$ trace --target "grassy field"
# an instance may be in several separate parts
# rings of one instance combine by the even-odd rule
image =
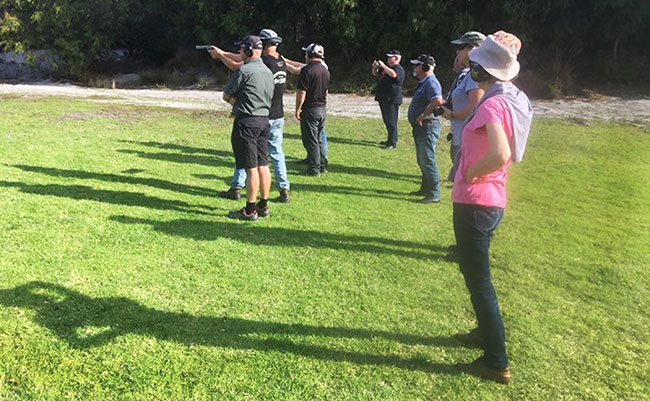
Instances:
[[[508,387],[459,374],[453,364],[474,360],[480,353],[462,347],[451,335],[474,325],[469,298],[456,265],[445,257],[452,240],[450,190],[445,187],[440,205],[421,205],[406,194],[418,187],[418,173],[412,141],[405,123],[401,124],[401,143],[395,151],[383,151],[374,145],[385,138],[380,120],[328,119],[330,173],[318,178],[297,176],[304,153],[295,121],[288,121],[284,137],[294,201],[288,204],[271,203],[271,218],[255,223],[228,220],[226,212],[243,204],[215,196],[227,188],[233,165],[229,135],[232,121],[214,113],[115,106],[52,98],[1,97],[0,116],[0,400],[215,400],[621,400],[650,399],[650,131],[646,128],[604,124],[580,125],[554,120],[536,120],[525,160],[510,168],[508,209],[492,245],[493,274],[504,317],[513,381]],[[442,139],[438,151],[440,170],[448,171],[448,143]]]

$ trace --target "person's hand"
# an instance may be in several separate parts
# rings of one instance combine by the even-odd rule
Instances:
[[[452,116],[452,112],[450,109],[443,105],[444,106],[441,106],[444,111],[443,115],[442,113],[443,118],[450,120],[454,119],[453,118]]]
[[[518,55],[521,49],[522,44],[519,38],[513,34],[502,31],[498,31],[493,34],[496,41],[503,46],[508,47],[513,49],[515,55]]]
[[[218,59],[221,57],[222,51],[222,50],[215,46],[211,46],[211,47],[208,51],[212,58],[214,59]]]
[[[295,116],[298,121],[302,120],[301,119],[300,115],[301,113],[301,109],[297,109],[295,112]]]
[[[380,60],[377,60],[377,65],[378,69],[382,69],[383,70],[386,66],[384,62]]]
[[[416,119],[415,121],[418,126],[422,126],[422,123],[425,118],[426,117],[422,114],[420,114]]]
[[[486,180],[486,176],[475,176],[473,173],[473,166],[470,166],[465,173],[465,181],[470,184],[476,184]]]

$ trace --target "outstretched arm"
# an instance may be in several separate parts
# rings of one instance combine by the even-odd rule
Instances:
[[[306,64],[291,60],[284,57],[283,58],[285,61],[287,68],[287,69],[290,73],[295,75],[299,75],[301,70]]]
[[[243,65],[243,61],[240,55],[235,53],[227,52],[215,46],[212,46],[209,51],[210,55],[215,59],[220,59],[224,64],[228,68],[233,71]]]

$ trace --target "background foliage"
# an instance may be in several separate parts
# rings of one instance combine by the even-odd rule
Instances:
[[[359,89],[372,84],[367,72],[369,60],[381,56],[386,49],[396,47],[409,57],[425,52],[433,53],[441,66],[450,67],[455,53],[449,41],[468,30],[478,30],[487,33],[502,29],[517,33],[525,43],[521,58],[526,72],[521,77],[531,90],[549,92],[570,90],[576,79],[593,83],[609,82],[631,84],[646,82],[650,74],[647,68],[638,68],[650,60],[643,38],[650,37],[650,2],[643,0],[539,0],[523,2],[517,0],[481,1],[463,0],[411,1],[397,0],[85,0],[0,0],[0,49],[22,52],[32,49],[52,49],[58,56],[58,69],[62,74],[78,76],[101,69],[109,49],[126,48],[139,59],[151,65],[160,65],[178,57],[179,51],[191,49],[194,43],[214,43],[226,47],[235,39],[265,27],[273,27],[284,39],[282,53],[294,58],[300,58],[300,47],[316,40],[325,46],[327,59],[337,82],[354,81],[353,87]],[[451,72],[449,67],[438,71],[444,80]]]

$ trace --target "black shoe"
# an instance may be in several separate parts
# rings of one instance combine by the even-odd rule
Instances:
[[[320,172],[315,172],[308,170],[302,171],[304,172],[299,173],[299,175],[304,176],[320,176]]]
[[[506,384],[511,381],[511,374],[509,368],[501,369],[494,369],[487,366],[483,361],[483,357],[482,357],[468,364],[460,363],[456,365],[458,369],[471,375],[494,381],[499,383]]]
[[[428,196],[420,200],[418,200],[418,203],[430,204],[431,203],[439,203],[441,199],[437,198],[438,199]]]
[[[425,193],[423,189],[418,189],[420,190],[410,192],[409,195],[416,196],[420,196],[425,194],[423,193]]]
[[[246,210],[247,209],[243,208],[239,210],[234,210],[229,212],[228,217],[232,219],[244,220],[251,221],[257,221],[258,219],[258,215],[257,210],[255,210],[251,213],[250,214],[246,213]]]
[[[323,168],[325,169],[321,169],[320,172],[322,174],[327,174],[328,172],[327,168]]]
[[[291,200],[290,190],[285,188],[280,190],[280,202],[285,203],[289,203]]]
[[[382,149],[387,150],[391,150],[396,148],[396,145],[392,145],[388,144],[382,147],[384,148]]]
[[[301,160],[300,159],[299,163],[306,164],[308,164],[308,158],[305,158]]]
[[[220,192],[218,196],[221,198],[229,199],[234,200],[240,200],[241,196],[241,189],[231,188],[229,190]]]
[[[475,348],[484,349],[484,343],[482,338],[480,335],[479,326],[466,333],[464,332],[458,332],[453,336],[466,346],[471,348]]]
[[[260,218],[266,218],[270,216],[269,208],[268,205],[264,207],[262,207],[258,204],[256,204],[256,208],[257,216]]]
[[[383,141],[379,142],[380,147],[381,146],[385,146],[388,145],[388,141]]]

